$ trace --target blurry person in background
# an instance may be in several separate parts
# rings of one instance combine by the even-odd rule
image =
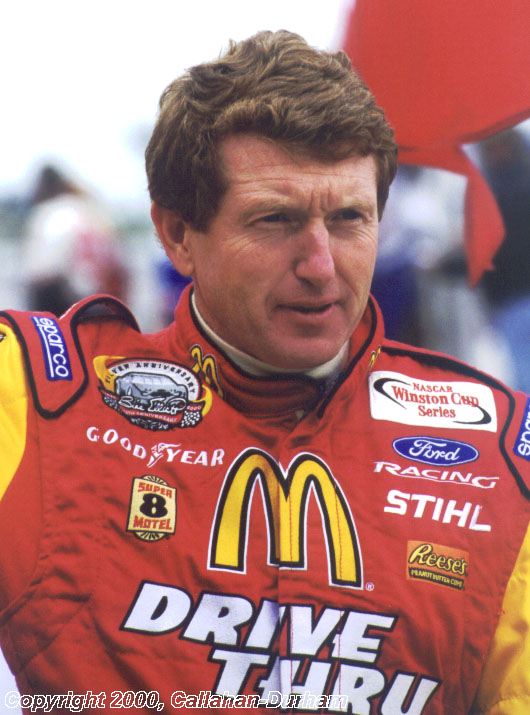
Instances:
[[[106,293],[125,299],[127,280],[117,233],[110,218],[96,200],[54,165],[46,165],[39,172],[31,198],[22,256],[22,277],[27,287],[27,305],[30,310],[49,311],[59,316],[76,301],[95,293]]]
[[[515,389],[530,393],[530,146],[523,134],[518,129],[512,129],[493,136],[479,145],[479,159],[482,170],[497,200],[505,226],[505,237],[494,259],[494,269],[485,274],[481,284],[491,312],[491,319],[501,338],[505,340],[512,359],[513,378],[511,383]]]
[[[190,278],[182,275],[173,265],[166,255],[156,264],[156,275],[158,279],[159,289],[161,294],[162,318],[163,324],[166,325],[172,321],[175,308],[184,290],[191,282]]]

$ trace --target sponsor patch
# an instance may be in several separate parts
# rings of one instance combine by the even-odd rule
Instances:
[[[64,380],[72,380],[72,375],[70,361],[65,340],[57,321],[52,318],[37,316],[30,316],[39,335],[42,348],[47,378],[51,381]]]
[[[530,461],[530,396],[527,400],[525,408],[525,412],[517,438],[514,447],[514,453],[518,456]]]
[[[261,494],[269,536],[269,545],[268,564],[279,568],[306,569],[307,557],[308,501],[312,496],[317,501],[322,517],[323,536],[327,547],[329,582],[333,586],[363,588],[361,552],[355,525],[348,502],[328,465],[317,456],[303,452],[294,457],[286,472],[272,456],[257,448],[249,448],[240,453],[227,472],[220,494],[211,533],[209,569],[246,573],[248,533],[253,498]]]
[[[484,385],[461,381],[444,382],[419,380],[396,372],[379,371],[370,374],[370,396],[371,414],[374,419],[387,420],[404,424],[457,429],[471,429],[495,432],[497,428],[496,407],[492,390]]]
[[[194,373],[179,364],[168,361],[141,359],[125,359],[107,356],[99,356],[94,359],[94,367],[99,380],[99,387],[104,403],[122,415],[133,424],[153,431],[192,427],[198,425],[210,408],[212,399],[210,389],[200,383]]]
[[[406,576],[407,580],[418,580],[425,581],[463,591],[468,574],[469,556],[468,552],[428,542],[414,541],[407,541],[407,555]]]
[[[194,362],[191,369],[197,374],[201,374],[205,383],[213,388],[222,399],[224,394],[220,383],[216,360],[212,355],[204,355],[201,346],[195,344],[190,351],[190,355]]]
[[[385,473],[403,478],[416,479],[421,479],[434,482],[457,485],[470,486],[485,489],[494,488],[499,480],[499,476],[477,474],[463,470],[443,469],[430,467],[428,468],[422,468],[415,465],[410,465],[404,466],[389,462],[379,461],[374,463],[374,473]]]
[[[400,456],[419,462],[436,466],[449,466],[467,463],[474,461],[478,458],[480,452],[474,447],[466,443],[454,440],[442,439],[424,436],[398,438],[393,441],[393,448]]]
[[[278,603],[266,592],[254,602],[247,592],[234,592],[238,580],[231,579],[232,587],[228,593],[213,590],[209,580],[198,593],[187,591],[184,583],[172,584],[142,579],[132,600],[124,605],[124,616],[119,629],[129,633],[128,639],[138,652],[151,650],[149,639],[161,637],[180,651],[185,644],[189,649],[180,656],[192,659],[196,670],[201,673],[201,693],[191,696],[179,689],[170,697],[173,710],[224,714],[226,708],[250,715],[255,712],[330,713],[405,713],[419,715],[442,710],[433,702],[432,708],[428,703],[440,687],[439,672],[430,678],[418,657],[418,673],[413,663],[405,673],[395,654],[400,652],[400,638],[407,625],[385,607],[371,613],[363,602],[364,610],[354,610],[348,602],[341,608],[320,604],[316,619],[314,599],[308,602],[298,596],[293,603],[285,596]],[[422,651],[431,649],[432,634],[427,626],[423,639],[415,640],[415,648]],[[279,690],[282,672],[289,671],[289,680],[298,684]],[[425,615],[417,611],[413,615],[419,621]],[[390,664],[383,670],[381,659]]]
[[[407,516],[418,519],[430,520],[443,524],[460,528],[467,528],[473,531],[488,533],[493,529],[489,523],[479,522],[483,508],[481,504],[474,504],[468,501],[464,502],[458,502],[454,499],[447,499],[430,494],[416,493],[407,493],[393,488],[387,495],[387,504],[384,508],[383,512],[403,516]]]
[[[170,486],[161,478],[151,475],[145,475],[133,479],[128,520],[127,531],[132,532],[140,539],[146,541],[156,541],[175,533],[176,523],[176,489]]]

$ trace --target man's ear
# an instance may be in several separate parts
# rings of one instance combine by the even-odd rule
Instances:
[[[173,210],[165,208],[152,201],[151,210],[151,216],[158,235],[162,243],[168,257],[174,266],[181,275],[188,277],[192,276],[194,267],[190,245],[190,226]]]

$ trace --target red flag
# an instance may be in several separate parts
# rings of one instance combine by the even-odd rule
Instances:
[[[491,261],[503,238],[504,230],[497,206],[484,180],[461,149],[462,144],[478,141],[530,117],[530,5],[527,0],[357,0],[350,16],[344,46],[353,64],[370,87],[394,128],[400,151],[400,162],[439,167],[468,176],[465,237],[470,279],[474,284],[491,265]]]

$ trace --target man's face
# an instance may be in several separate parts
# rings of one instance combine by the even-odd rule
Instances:
[[[278,145],[253,135],[240,135],[227,138],[220,147],[229,187],[216,214],[205,233],[186,228],[184,243],[189,255],[188,273],[193,277],[198,309],[211,328],[231,345],[278,368],[305,369],[319,365],[334,357],[356,328],[366,305],[376,256],[378,219],[377,210],[376,165],[373,157],[353,157],[334,163],[325,163],[287,151]]]

